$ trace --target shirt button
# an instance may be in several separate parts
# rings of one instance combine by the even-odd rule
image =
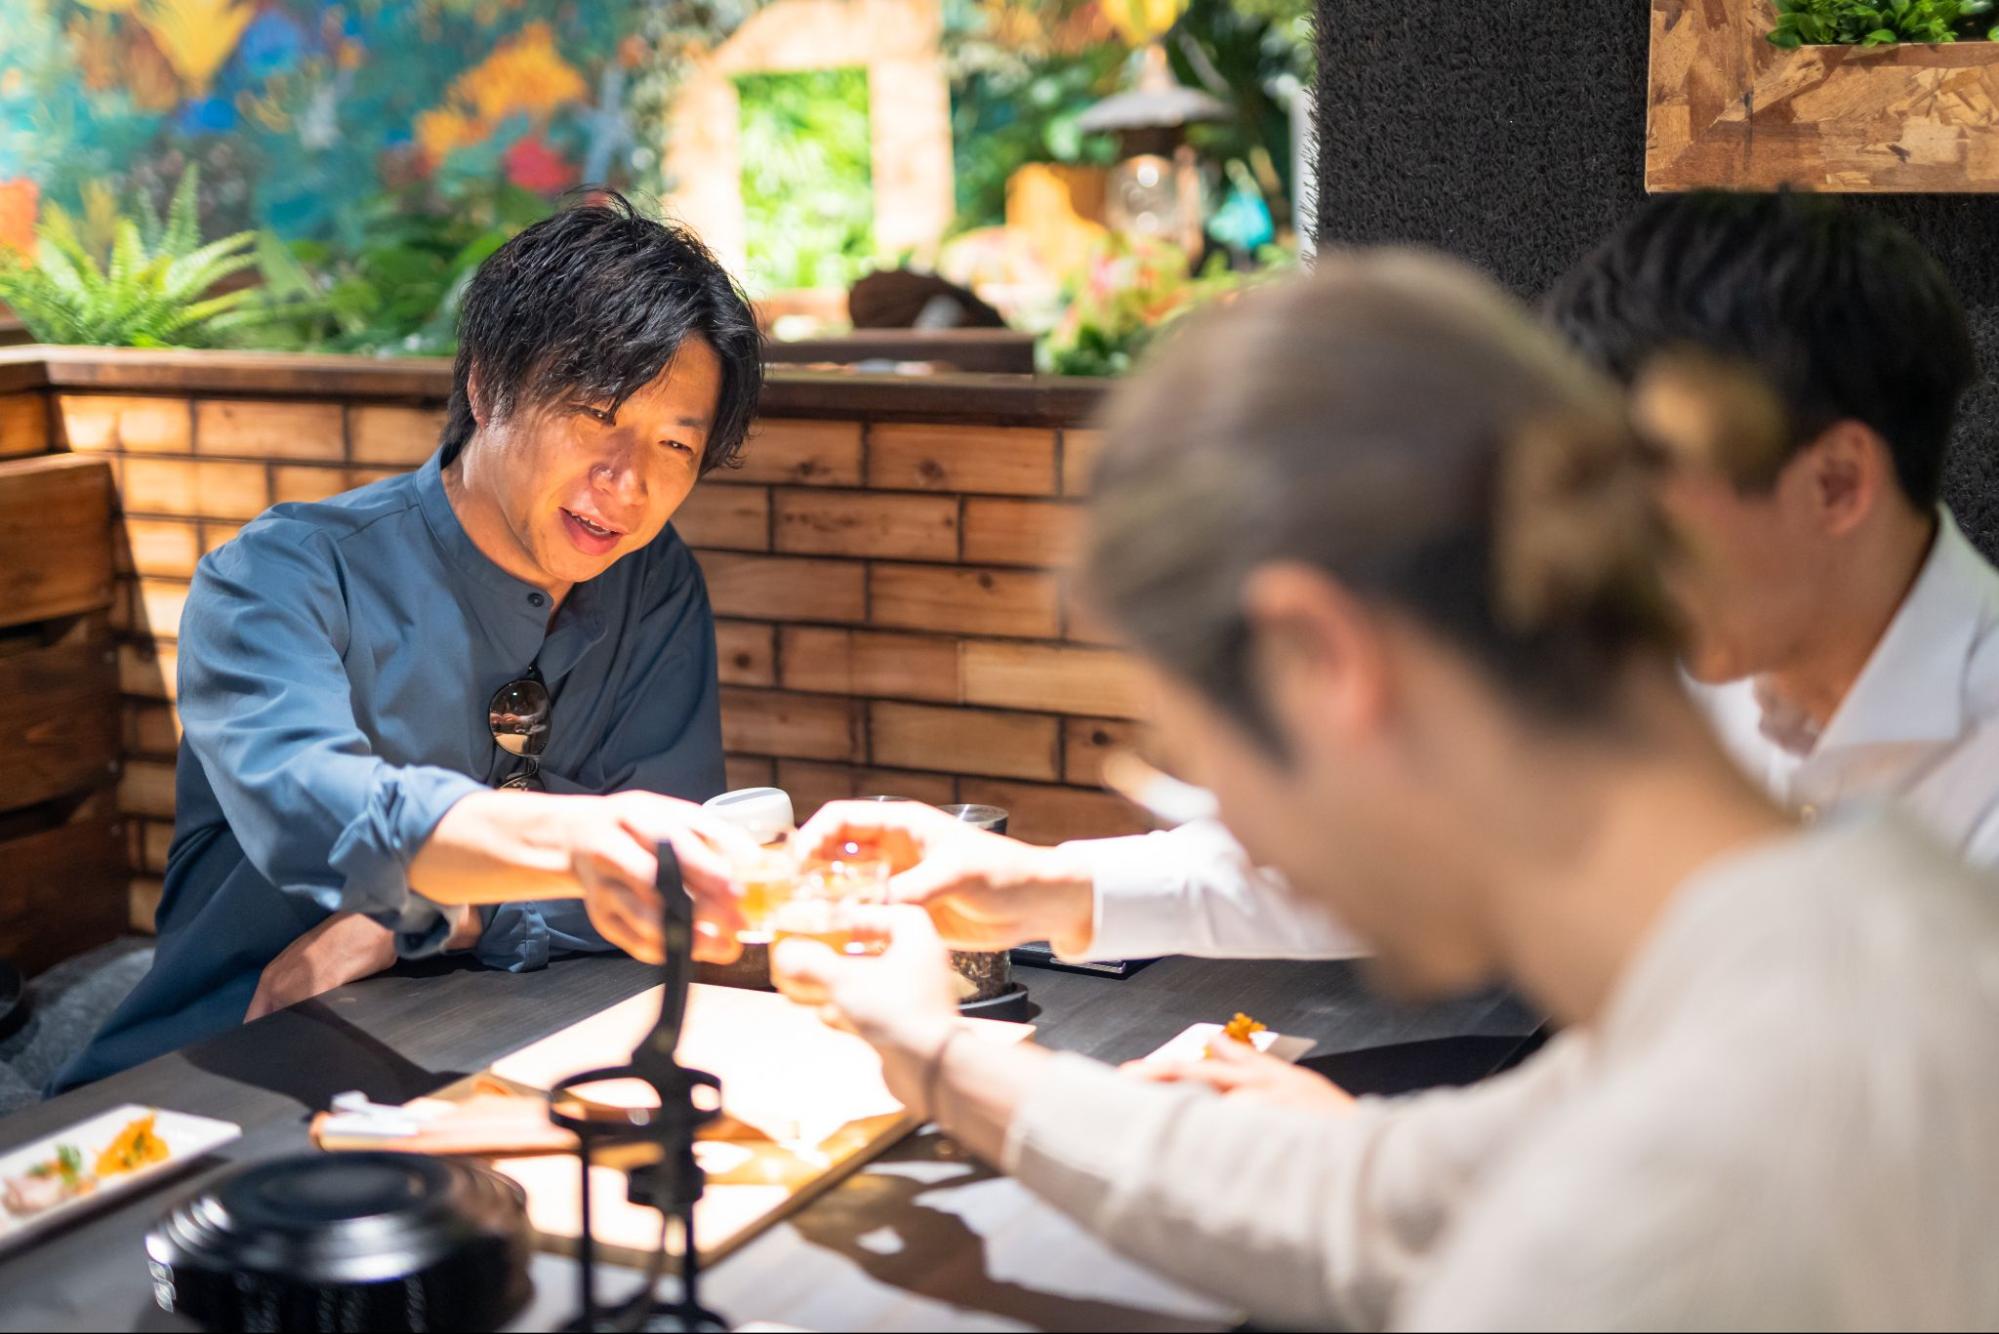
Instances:
[[[544,606],[546,602],[546,598],[544,594],[538,591],[528,594],[528,600],[533,607],[538,608]]]

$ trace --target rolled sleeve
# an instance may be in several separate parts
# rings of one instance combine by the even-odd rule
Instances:
[[[306,525],[280,520],[258,525],[202,561],[180,627],[179,703],[186,739],[249,863],[281,892],[300,896],[326,911],[363,913],[397,933],[399,952],[414,956],[441,948],[449,926],[438,907],[409,889],[407,868],[452,804],[484,786],[465,774],[434,766],[397,766],[376,755],[355,718],[342,657],[350,634],[336,554],[326,537]]]
[[[439,952],[451,932],[449,920],[439,907],[407,886],[407,868],[449,809],[462,797],[486,788],[467,776],[428,766],[399,769],[384,765],[375,775],[364,810],[342,830],[329,855],[329,866],[342,880],[338,892],[309,891],[314,900],[331,911],[353,911],[367,915],[396,934],[399,958],[416,958]]]

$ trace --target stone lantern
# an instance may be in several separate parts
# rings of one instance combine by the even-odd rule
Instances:
[[[1164,46],[1156,38],[1143,47],[1137,86],[1095,103],[1078,120],[1079,129],[1092,133],[1115,133],[1119,138],[1119,160],[1109,175],[1105,219],[1114,231],[1131,238],[1156,238],[1170,241],[1185,251],[1191,261],[1200,253],[1202,237],[1201,189],[1195,153],[1184,137],[1189,124],[1225,119],[1233,113],[1226,103],[1202,91],[1182,85],[1173,75]]]

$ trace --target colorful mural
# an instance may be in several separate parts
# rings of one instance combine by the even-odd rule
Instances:
[[[421,188],[444,198],[506,186],[549,197],[581,181],[629,182],[656,151],[636,143],[629,124],[630,86],[652,60],[642,0],[355,0],[337,5],[294,0],[0,0],[0,243],[19,232],[40,197],[59,203],[88,222],[114,213],[122,196],[138,189],[161,200],[191,161],[201,166],[203,220],[214,230],[262,226],[282,237],[359,244],[368,201],[384,191]]]
[[[1133,38],[1174,22],[1170,46],[1176,77],[1234,104],[1236,116],[1189,132],[1206,163],[1212,247],[1240,266],[1288,227],[1294,93],[1309,73],[1308,0],[337,0],[0,0],[0,263],[33,260],[39,224],[101,267],[121,226],[162,207],[182,179],[198,181],[198,236],[254,232],[254,280],[268,309],[230,337],[268,347],[407,353],[450,351],[458,296],[475,265],[573,185],[601,182],[656,197],[695,222],[760,295],[800,288],[835,290],[880,261],[928,263],[1013,293],[998,300],[1036,329],[1053,322],[1083,253],[1068,245],[1043,254],[1033,238],[1067,226],[1117,153],[1113,139],[1080,131],[1084,109],[1130,81]],[[1039,183],[1062,185],[1052,219],[1028,217]]]

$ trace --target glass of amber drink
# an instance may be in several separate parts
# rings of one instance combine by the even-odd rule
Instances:
[[[747,944],[769,944],[772,939],[772,919],[778,908],[791,899],[798,885],[799,871],[795,859],[781,847],[763,849],[757,857],[739,866],[737,872],[743,887],[743,895],[739,905],[746,923],[737,933],[738,940]]]
[[[886,943],[867,926],[887,898],[888,863],[869,859],[825,862],[798,873],[788,897],[773,908],[767,919],[773,943],[793,938],[814,940],[839,953],[851,956],[878,954]],[[774,968],[772,978],[779,991],[798,1003],[816,1003],[823,998],[802,993],[794,981]]]

